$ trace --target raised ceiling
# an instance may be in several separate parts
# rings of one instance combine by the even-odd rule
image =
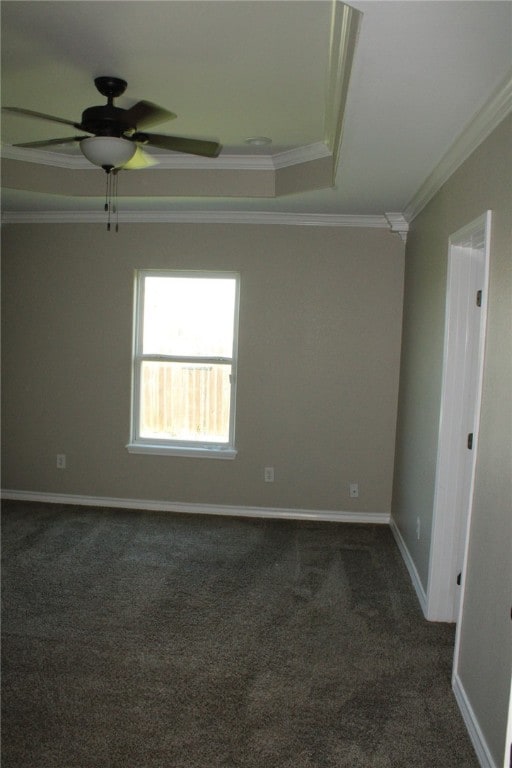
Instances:
[[[512,2],[351,1],[348,13],[341,3],[321,0],[84,0],[65,2],[3,0],[2,5],[2,104],[27,108],[78,121],[84,108],[104,101],[94,88],[93,77],[113,74],[128,80],[128,88],[117,104],[126,108],[140,99],[148,99],[177,113],[177,120],[158,126],[158,132],[221,140],[224,150],[214,161],[152,150],[159,164],[148,170],[119,173],[122,212],[157,217],[164,213],[222,215],[381,216],[386,212],[411,212],[443,161],[446,168],[466,151],[512,106],[510,95],[512,59]],[[102,210],[104,172],[87,165],[76,145],[54,145],[43,151],[12,149],[14,143],[71,135],[67,126],[5,114],[2,121],[4,218],[8,221],[23,215],[76,216]],[[344,80],[352,54],[350,36],[342,37],[348,23],[358,33],[344,114]],[[255,148],[244,141],[252,136],[271,136],[272,144]]]

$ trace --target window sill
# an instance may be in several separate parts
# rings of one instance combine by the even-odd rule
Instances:
[[[207,447],[203,446],[199,447],[193,447],[155,444],[147,443],[130,443],[125,446],[129,453],[136,454],[161,455],[197,458],[203,458],[227,460],[232,460],[236,458],[237,453],[236,449],[230,447],[224,448],[220,448],[217,446]]]

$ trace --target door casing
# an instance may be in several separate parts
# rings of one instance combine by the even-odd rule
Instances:
[[[458,618],[460,600],[464,587],[464,568],[469,530],[478,439],[485,345],[491,225],[492,217],[490,210],[449,237],[444,353],[438,447],[427,595],[426,617],[433,621],[455,622]],[[472,433],[472,449],[466,447],[469,433]],[[481,291],[481,305],[477,307],[477,291]]]

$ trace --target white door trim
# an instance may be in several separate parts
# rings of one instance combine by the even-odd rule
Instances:
[[[460,411],[453,407],[460,397],[458,387],[470,354],[477,354],[476,388],[474,395],[474,418],[472,425],[473,447],[471,455],[472,465],[470,481],[468,513],[465,529],[469,529],[469,515],[472,503],[475,463],[478,445],[478,432],[482,387],[487,308],[491,222],[490,210],[449,237],[448,254],[448,269],[443,374],[432,532],[427,593],[427,615],[428,620],[453,622],[457,620],[459,607],[458,595],[464,592],[464,570],[462,566],[462,583],[457,587],[456,580],[460,518],[455,504],[456,484],[461,472],[459,444],[454,444],[454,440],[460,440]],[[467,340],[468,347],[459,339],[461,331],[456,321],[461,291],[467,278],[460,266],[460,256],[467,251],[468,258],[475,249],[474,242],[478,243],[477,249],[483,256],[483,273],[481,277],[482,300],[478,338]],[[467,535],[465,535],[464,562],[467,554]],[[477,344],[476,350],[471,344]]]

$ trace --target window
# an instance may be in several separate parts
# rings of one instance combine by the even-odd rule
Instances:
[[[239,276],[231,273],[189,272],[144,270],[136,272],[132,404],[132,420],[131,441],[127,447],[130,452],[158,453],[226,458],[235,458],[234,432]]]

